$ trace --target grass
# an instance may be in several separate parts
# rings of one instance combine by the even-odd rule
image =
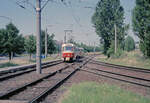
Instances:
[[[115,64],[129,66],[131,66],[143,68],[150,69],[150,59],[148,59],[144,58],[141,52],[137,50],[136,51],[128,52],[127,52],[122,56],[119,58],[109,58],[109,59],[105,56],[104,55],[99,57],[96,58],[101,61],[110,63]]]
[[[59,103],[150,103],[150,99],[140,96],[128,91],[123,90],[116,86],[111,86],[107,84],[100,84],[92,82],[87,82],[85,83],[75,84],[71,87],[69,89],[60,100]]]
[[[0,68],[10,67],[14,66],[18,66],[18,64],[16,64],[9,62],[4,63],[0,64]]]
[[[13,58],[9,63],[9,60],[0,60],[0,68],[2,68],[14,66],[24,65],[29,64],[36,63],[36,59],[34,58],[33,57],[30,61],[28,55],[25,56],[27,57],[21,58]],[[44,62],[48,61],[57,59],[60,57],[57,58],[49,56],[47,58],[43,58],[42,61],[43,62]]]

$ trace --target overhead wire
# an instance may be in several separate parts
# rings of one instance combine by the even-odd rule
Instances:
[[[28,1],[30,0],[21,0],[23,1],[17,0],[8,0],[10,1],[14,4],[23,9],[31,13],[31,14],[36,13],[32,11],[25,6],[28,4],[33,8],[34,8],[35,11],[35,8],[33,4]]]

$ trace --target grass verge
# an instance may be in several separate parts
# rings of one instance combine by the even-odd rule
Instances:
[[[14,66],[18,66],[18,64],[16,64],[9,62],[4,63],[0,64],[0,68],[10,67]]]
[[[107,84],[100,84],[92,82],[87,82],[85,83],[75,84],[71,87],[69,89],[61,99],[59,103],[150,103],[150,99],[140,96],[128,91],[123,90],[116,86],[111,86]]]
[[[33,57],[30,61],[28,57],[23,57],[25,58],[13,58],[9,63],[9,60],[1,60],[0,63],[0,68],[10,67],[14,66],[25,65],[29,64],[36,63],[36,59],[34,58]],[[59,56],[58,58],[54,58],[50,56],[49,57],[41,59],[43,63],[44,62],[48,62],[47,61],[59,59]]]
[[[107,58],[106,56],[102,55],[98,57],[97,56],[97,60],[98,60],[109,63],[121,65],[128,66],[138,67],[141,68],[150,69],[150,59],[148,59],[144,58],[141,52],[137,50],[135,51],[129,52],[125,52],[125,54],[122,54],[124,55],[118,58]]]

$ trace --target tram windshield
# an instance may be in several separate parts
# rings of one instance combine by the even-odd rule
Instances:
[[[65,48],[64,46],[64,51],[73,51],[73,47],[71,46],[66,46]]]

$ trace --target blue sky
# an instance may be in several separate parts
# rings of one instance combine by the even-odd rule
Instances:
[[[56,2],[49,2],[42,12],[42,29],[48,28],[48,32],[50,33],[54,33],[55,35],[55,39],[58,40],[63,40],[64,34],[64,30],[68,29],[72,29],[74,33],[68,34],[67,39],[72,35],[76,41],[81,42],[92,45],[95,43],[98,44],[98,37],[95,32],[94,28],[92,27],[91,18],[94,12],[94,9],[84,8],[87,7],[92,7],[94,8],[99,0],[66,0],[67,2],[71,1],[70,4],[66,5],[60,2],[62,0],[53,0]],[[35,12],[29,5],[25,5],[27,9],[25,10],[21,8],[14,3],[14,1],[20,1],[18,0],[1,0],[0,9],[0,16],[6,16],[11,18],[13,23],[19,28],[20,32],[24,35],[35,34],[36,28],[36,17]],[[135,0],[121,0],[121,5],[124,7],[125,11],[125,23],[129,24],[130,23],[131,25],[131,12],[133,8],[135,5]],[[2,28],[11,20],[3,19],[5,18],[0,18],[0,28]],[[132,31],[130,29],[128,34],[133,35]],[[35,4],[35,0],[29,0],[34,4]]]

